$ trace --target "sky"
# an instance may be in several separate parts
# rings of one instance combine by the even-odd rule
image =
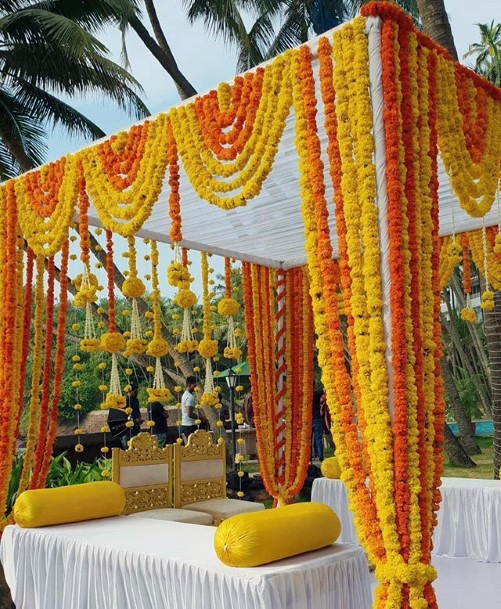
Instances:
[[[156,0],[157,11],[170,46],[181,70],[198,92],[203,92],[215,87],[219,82],[232,79],[235,73],[237,58],[236,50],[213,38],[200,22],[190,25],[185,17],[181,0]],[[141,84],[144,90],[143,98],[152,114],[165,110],[179,101],[178,93],[170,78],[132,31],[127,35],[127,46],[131,73]],[[501,20],[501,0],[445,0],[459,56],[463,56],[470,44],[479,40],[479,31],[475,24]],[[127,127],[134,121],[119,110],[110,102],[92,98],[84,100],[72,100],[72,104],[99,125],[105,132],[110,134]],[[86,144],[82,139],[70,138],[57,128],[49,135],[49,161],[79,149]],[[100,37],[110,50],[110,55],[115,61],[120,62],[121,34],[110,27]],[[195,278],[194,290],[200,295],[199,256],[194,254],[192,268]],[[141,261],[142,256],[138,258],[139,272],[148,273],[147,263]],[[215,257],[212,262],[216,272],[221,272],[222,262]],[[165,277],[161,274],[161,292],[166,293],[167,287]],[[161,255],[170,256],[167,246],[162,246]],[[117,242],[117,251],[122,250],[124,245]]]
[[[237,53],[209,34],[201,23],[190,25],[185,17],[181,0],[156,0],[157,10],[167,38],[181,70],[198,92],[203,92],[215,87],[219,82],[232,79],[235,73]],[[127,35],[127,45],[132,74],[144,87],[144,99],[149,109],[154,114],[179,102],[177,91],[169,77],[133,32]],[[475,24],[501,20],[501,0],[445,0],[458,52],[460,58],[468,49],[469,44],[478,40],[478,29]],[[96,122],[107,133],[113,133],[130,125],[133,120],[119,111],[109,102],[93,98],[85,100],[73,101],[73,105]],[[83,140],[68,137],[57,128],[49,140],[49,161],[86,145]],[[120,62],[121,35],[110,27],[100,37],[110,50],[111,56],[115,61]]]

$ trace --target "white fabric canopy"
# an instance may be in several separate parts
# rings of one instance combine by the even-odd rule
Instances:
[[[454,557],[467,557],[484,562],[501,563],[501,482],[494,480],[451,478],[443,478],[441,487],[442,501],[438,516],[438,523],[433,536],[433,554],[437,556]],[[349,508],[346,486],[339,480],[321,478],[314,481],[312,491],[312,501],[317,501],[330,506],[339,516],[342,526],[341,543],[359,544],[358,537],[353,522],[353,516]]]
[[[0,555],[8,583],[17,609],[234,609],[369,609],[371,602],[370,580],[366,558],[360,547],[336,545],[257,568],[232,568],[224,566],[217,558],[214,549],[214,528],[190,524],[121,517],[88,522],[37,529],[22,529],[16,526],[6,527],[0,546]]]
[[[298,162],[295,144],[295,122],[293,110],[291,110],[272,170],[265,182],[261,194],[243,207],[228,211],[222,210],[198,198],[182,169],[180,189],[184,245],[189,248],[232,257],[273,267],[289,268],[305,264],[304,235],[299,188]],[[472,218],[460,208],[442,164],[439,159],[440,235],[482,228],[482,219]],[[158,241],[168,241],[170,222],[168,214],[168,185],[166,181],[160,197],[139,235],[145,237],[151,237]],[[376,147],[383,151],[383,173],[384,158],[383,103],[379,83],[372,82],[371,91],[373,98]],[[324,127],[324,111],[317,85],[318,116],[317,125],[324,152],[325,179],[327,200],[332,202],[333,192],[325,150],[327,143]],[[380,65],[379,44],[372,42],[370,49],[371,77],[380,78],[380,69],[371,69],[375,65]],[[498,218],[498,208],[495,202],[493,208],[485,217],[486,226],[496,225]],[[309,45],[315,57],[314,69],[318,84],[317,40],[312,40]],[[89,213],[89,224],[100,226],[96,211],[92,208]],[[368,24],[380,35],[379,18],[368,18]],[[337,240],[333,229],[333,248],[337,254]],[[335,209],[331,204],[331,228],[334,228],[333,214]],[[379,90],[376,100],[374,93]]]

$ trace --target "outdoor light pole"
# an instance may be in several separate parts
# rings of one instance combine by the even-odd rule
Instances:
[[[234,392],[237,383],[238,377],[230,367],[229,372],[227,377],[226,375],[226,380],[230,393],[230,401],[231,409],[230,416],[231,420],[232,440],[233,471],[236,471],[236,436],[235,415]]]

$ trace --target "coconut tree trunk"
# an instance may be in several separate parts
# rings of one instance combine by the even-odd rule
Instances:
[[[480,449],[471,426],[471,422],[466,414],[464,409],[448,363],[445,359],[441,359],[441,369],[444,385],[444,389],[448,403],[451,408],[458,426],[460,442],[468,455],[482,454]]]
[[[495,307],[490,311],[484,311],[485,329],[488,354],[490,362],[491,372],[492,402],[492,415],[494,427],[494,447],[493,462],[494,467],[493,474],[495,479],[500,479],[501,457],[501,292],[497,291],[494,296]]]
[[[146,47],[157,60],[164,69],[172,78],[179,92],[181,99],[187,99],[197,94],[196,90],[180,70],[168,44],[166,49],[160,46],[150,34],[144,25],[138,17],[134,16],[129,19],[129,24],[136,33]]]
[[[455,437],[447,423],[444,423],[444,449],[447,455],[450,464],[459,467],[471,468],[476,467],[475,463],[468,455],[456,437]]]
[[[457,62],[458,57],[447,13],[445,7],[444,0],[416,0],[424,31],[438,44],[445,48]]]

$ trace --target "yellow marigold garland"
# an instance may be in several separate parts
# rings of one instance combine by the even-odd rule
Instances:
[[[487,117],[486,140],[482,157],[477,164],[473,161],[467,147],[462,118],[459,106],[454,63],[447,58],[437,54],[437,90],[438,136],[441,155],[452,186],[461,206],[472,217],[483,217],[492,207],[498,186],[499,174],[499,147],[501,139],[501,103],[487,95]]]
[[[145,220],[150,216],[152,208],[158,199],[162,186],[168,159],[167,143],[167,120],[166,115],[159,115],[155,120],[150,122],[144,149],[137,174],[134,181],[130,187],[117,190],[104,168],[99,144],[84,151],[80,155],[83,166],[88,189],[103,225],[106,229],[125,237],[133,236],[142,226]]]

